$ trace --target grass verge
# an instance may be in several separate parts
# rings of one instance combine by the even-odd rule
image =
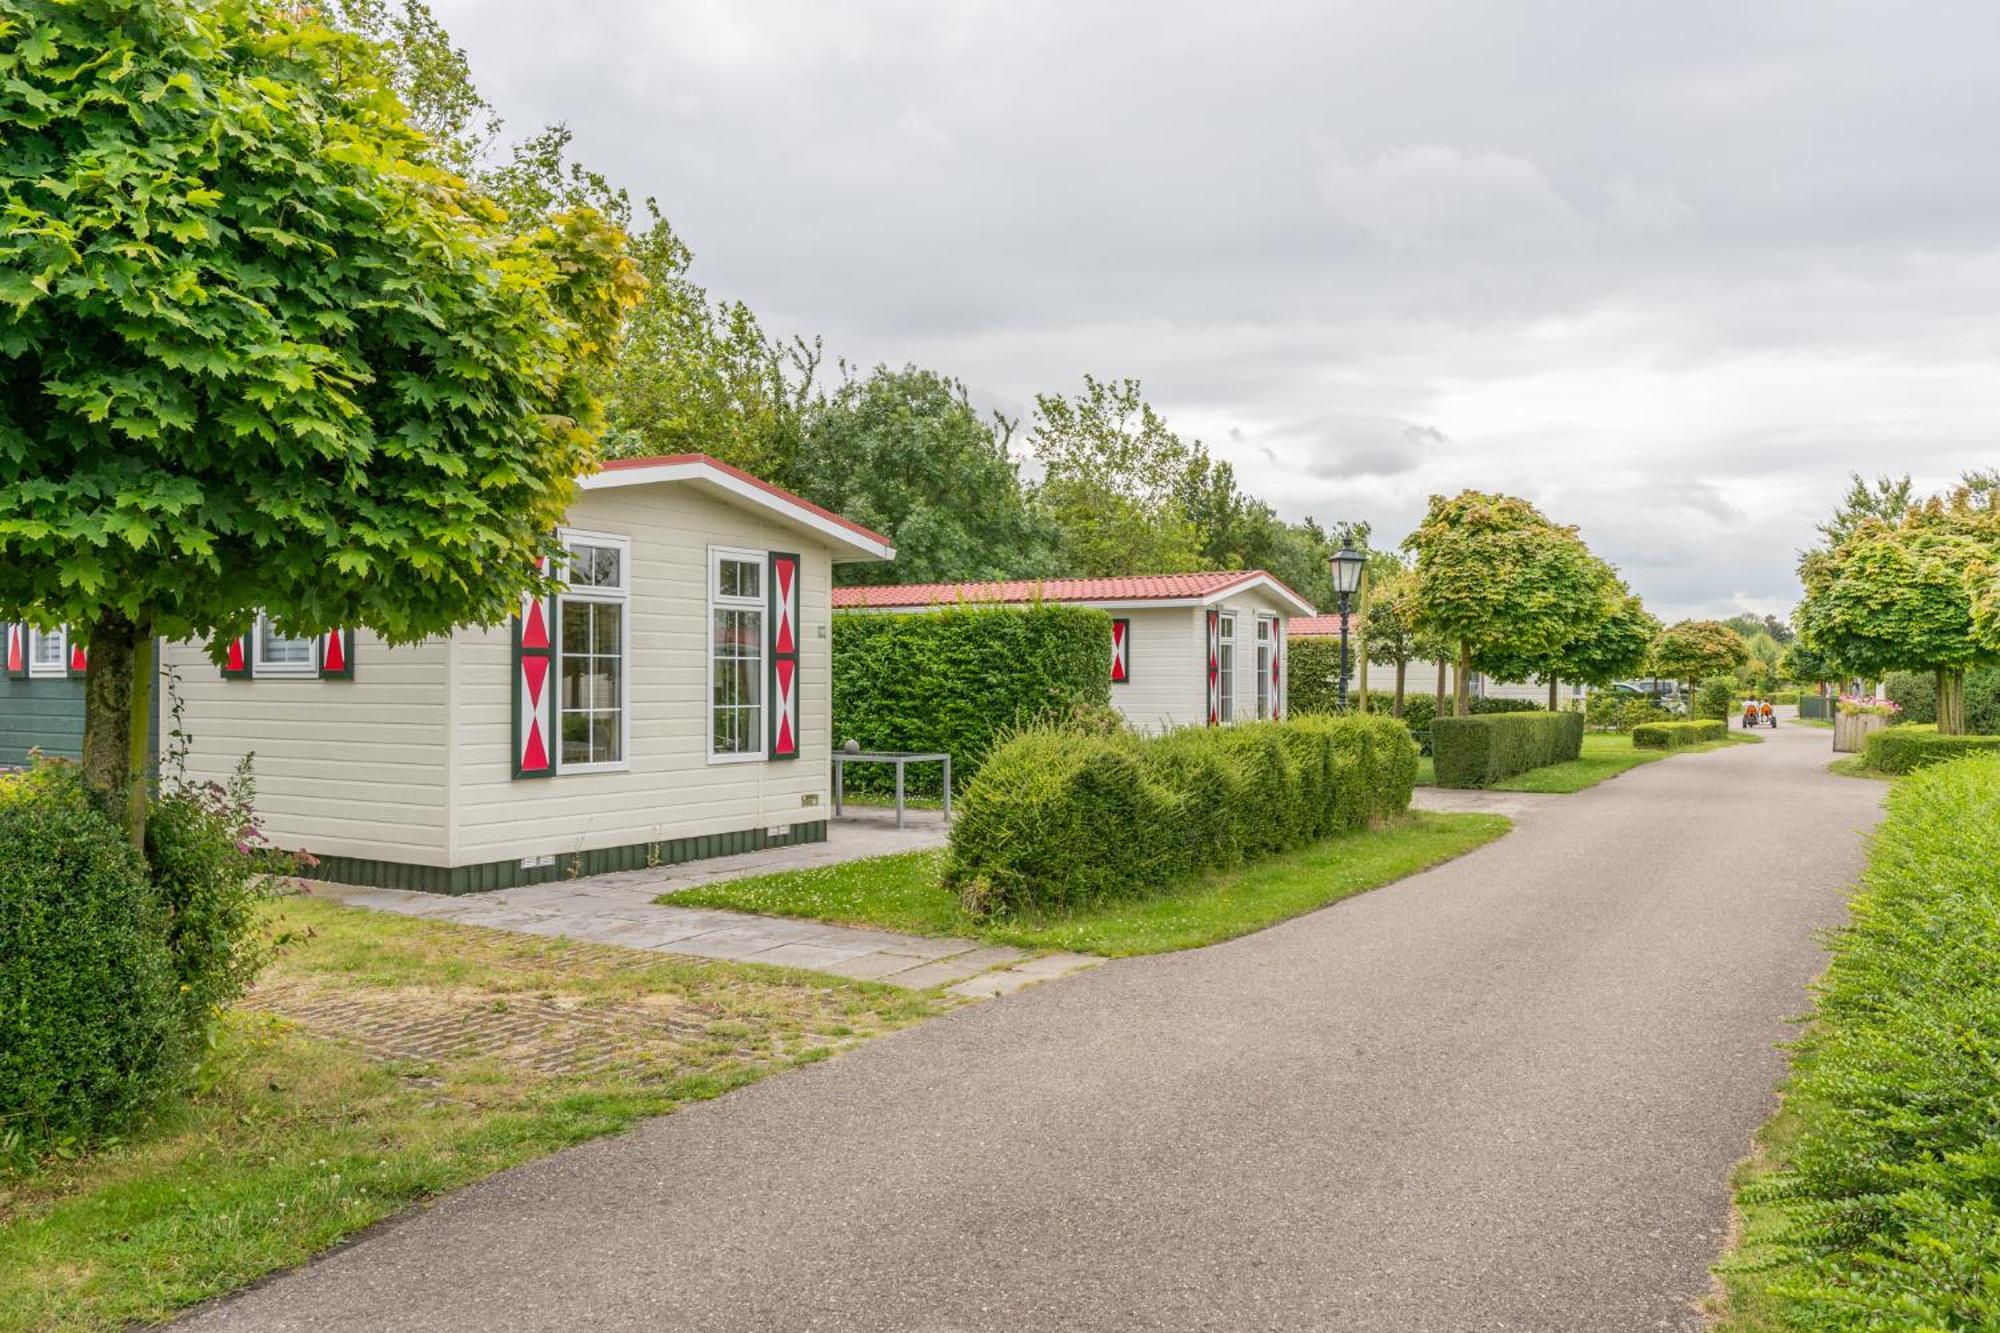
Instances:
[[[1775,1253],[1775,1240],[1783,1228],[1783,1216],[1776,1207],[1747,1198],[1757,1184],[1778,1170],[1801,1133],[1801,1119],[1788,1102],[1757,1131],[1750,1154],[1736,1169],[1730,1182],[1735,1193],[1729,1251],[1714,1270],[1715,1288],[1704,1307],[1710,1321],[1706,1333],[1782,1333],[1790,1327],[1782,1319],[1770,1291],[1771,1284],[1786,1274]]]
[[[1618,733],[1586,733],[1579,759],[1534,769],[1494,784],[1491,790],[1570,795],[1638,766],[1676,755],[1702,753],[1735,745],[1756,743],[1760,737],[1732,734],[1725,740],[1667,750],[1640,750],[1633,746],[1629,735]]]
[[[1018,947],[1125,956],[1199,947],[1254,931],[1407,876],[1471,850],[1507,832],[1511,821],[1496,815],[1421,812],[1382,828],[1348,833],[1226,873],[1203,876],[1169,894],[1102,905],[1087,912],[983,920],[969,915],[940,880],[945,854],[942,850],[900,854],[706,885],[661,896],[659,901],[678,906],[701,906],[877,927],[919,934],[965,936]]]
[[[339,1240],[428,1198],[555,1150],[610,1133],[930,1015],[946,1003],[922,994],[787,970],[712,963],[379,914],[306,899],[285,899],[273,909],[301,939],[270,968],[245,1007],[226,1016],[194,1097],[128,1138],[74,1159],[55,1158],[0,1178],[0,1331],[97,1330],[148,1322],[306,1260]]]
[[[1894,781],[1896,776],[1870,767],[1863,755],[1851,754],[1832,760],[1827,766],[1828,771],[1840,776],[1869,779],[1880,781]]]

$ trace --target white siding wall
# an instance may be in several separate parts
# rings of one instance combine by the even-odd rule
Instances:
[[[512,657],[510,629],[464,632],[457,638],[454,864],[467,864],[813,821],[827,817],[830,725],[829,552],[809,537],[676,484],[585,491],[570,515],[568,526],[631,538],[628,770],[515,781],[512,776]],[[794,761],[707,762],[708,551],[711,545],[794,552],[802,556],[800,668],[800,756]]]
[[[184,703],[183,727],[192,737],[187,770],[190,778],[225,780],[245,753],[253,752],[258,808],[267,837],[276,845],[295,850],[439,866],[447,862],[447,679],[450,651],[444,640],[392,650],[370,633],[356,633],[354,680],[223,679],[201,644],[168,644],[163,660],[179,677],[175,688]],[[162,718],[162,749],[170,745],[171,716]]]
[[[1202,613],[1197,609],[1182,606],[1158,608],[1105,608],[1110,616],[1130,619],[1130,681],[1111,685],[1110,701],[1134,727],[1150,731],[1163,731],[1177,726],[1201,724],[1205,719],[1205,655]]]

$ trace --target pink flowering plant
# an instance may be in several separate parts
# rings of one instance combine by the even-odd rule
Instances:
[[[1897,702],[1890,698],[1855,694],[1841,696],[1837,703],[1838,712],[1847,715],[1868,715],[1895,718],[1903,711]]]

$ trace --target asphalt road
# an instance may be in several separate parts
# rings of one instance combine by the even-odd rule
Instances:
[[[1119,962],[936,1021],[468,1189],[325,1259],[196,1315],[192,1328],[242,1330],[780,1329],[985,1330],[1061,1329],[1688,1330],[1727,1230],[1727,1175],[1774,1104],[1785,1040],[1823,961],[1815,931],[1838,921],[1883,789],[1826,773],[1828,732],[1788,726],[1763,743],[1649,765],[1582,794],[1527,804],[1510,836],[1440,869],[1248,938],[1191,953]]]

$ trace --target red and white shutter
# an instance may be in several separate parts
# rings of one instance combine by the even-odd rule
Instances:
[[[553,634],[554,598],[543,596],[524,596],[513,622],[514,778],[519,779],[552,777],[555,772],[555,694]],[[546,572],[546,560],[540,566]]]
[[[252,675],[249,643],[248,636],[239,636],[229,643],[226,650],[224,663],[221,668],[221,675],[228,679],[250,679]]]
[[[1112,621],[1112,651],[1111,680],[1113,684],[1126,683],[1130,680],[1130,620],[1115,617]]]
[[[66,675],[73,680],[86,677],[88,664],[87,648],[73,637],[68,644],[66,667]]]
[[[1219,667],[1220,639],[1219,612],[1211,608],[1205,613],[1206,667],[1206,708],[1207,724],[1211,726],[1219,725],[1221,696]]]
[[[9,622],[4,625],[5,641],[5,675],[11,678],[25,678],[29,675],[27,652],[28,625],[21,622]]]
[[[799,666],[800,557],[796,554],[772,552],[768,556],[769,613],[768,624],[771,711],[769,757],[775,760],[797,760],[800,751]]]
[[[320,636],[318,676],[323,679],[350,680],[354,678],[354,630],[332,630]]]

